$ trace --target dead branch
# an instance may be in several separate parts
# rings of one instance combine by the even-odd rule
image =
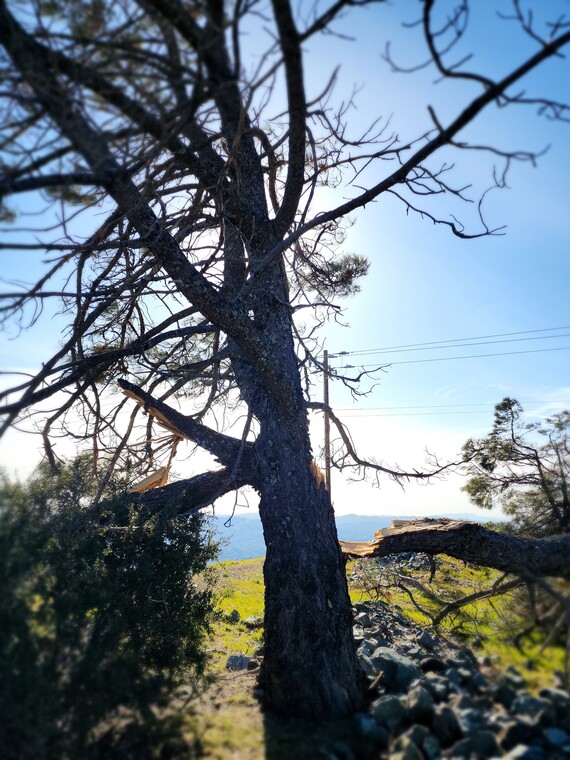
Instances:
[[[162,487],[155,488],[139,493],[128,494],[130,502],[141,508],[148,517],[159,514],[165,519],[183,516],[188,516],[212,505],[214,501],[229,492],[247,484],[238,477],[233,477],[229,468],[224,468],[219,470],[202,473],[191,478],[182,480]],[[96,508],[104,513],[106,502],[101,502]]]
[[[530,539],[508,536],[486,528],[476,523],[444,519],[426,519],[409,521],[394,521],[392,527],[377,531],[373,542],[341,542],[341,549],[348,557],[382,557],[392,554],[417,551],[432,555],[445,554],[476,565],[490,567],[526,578],[533,578],[546,576],[570,578],[570,536],[566,535],[540,539]]]

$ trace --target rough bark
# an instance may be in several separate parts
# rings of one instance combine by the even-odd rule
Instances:
[[[202,473],[192,478],[187,479],[141,493],[132,495],[131,500],[145,510],[150,515],[161,513],[166,517],[189,515],[199,511],[213,504],[217,499],[241,486],[247,483],[241,479],[234,477],[229,469],[225,468],[215,471]]]
[[[488,529],[476,523],[451,520],[433,520],[427,519],[396,524],[375,534],[375,540],[369,543],[361,542],[341,542],[342,552],[349,557],[382,557],[392,554],[415,551],[432,555],[445,554],[470,563],[493,568],[527,578],[546,576],[570,578],[570,535],[558,536],[542,539],[534,539],[511,536]]]
[[[266,544],[266,557],[264,567],[265,591],[265,627],[266,645],[262,678],[269,705],[283,714],[300,717],[346,716],[363,705],[363,683],[352,639],[352,617],[345,572],[329,495],[323,485],[317,482],[311,470],[307,447],[301,445],[306,430],[284,430],[279,420],[264,429],[260,471],[267,475],[261,490],[260,512]]]

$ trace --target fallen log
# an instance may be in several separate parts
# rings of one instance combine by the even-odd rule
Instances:
[[[525,578],[542,577],[558,577],[570,579],[570,534],[542,539],[530,539],[511,536],[488,529],[477,523],[447,519],[429,519],[395,522],[390,527],[377,531],[373,542],[340,542],[342,552],[348,557],[380,557],[408,552],[422,552],[430,555],[445,554],[472,564],[493,568]]]

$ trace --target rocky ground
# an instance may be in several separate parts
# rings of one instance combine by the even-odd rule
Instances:
[[[557,683],[535,695],[528,692],[522,674],[512,667],[501,673],[496,673],[489,658],[476,658],[470,650],[418,627],[408,619],[382,602],[366,602],[354,604],[355,620],[354,631],[360,662],[369,679],[371,699],[369,711],[354,717],[354,732],[362,738],[369,749],[365,756],[403,760],[436,760],[440,758],[537,760],[570,758],[570,694]],[[350,746],[338,743],[331,747],[323,747],[319,757],[329,760],[356,760],[357,756]],[[230,658],[227,669],[257,669],[263,655],[262,649],[253,657]],[[261,618],[242,621],[254,627],[261,623]]]

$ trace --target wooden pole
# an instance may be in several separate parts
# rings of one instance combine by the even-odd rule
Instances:
[[[330,420],[328,411],[329,403],[329,387],[328,382],[329,378],[328,351],[324,349],[323,362],[323,383],[324,403],[326,407],[324,415],[324,438],[325,460],[325,483],[330,495],[332,499],[331,478],[331,459],[330,436]]]

